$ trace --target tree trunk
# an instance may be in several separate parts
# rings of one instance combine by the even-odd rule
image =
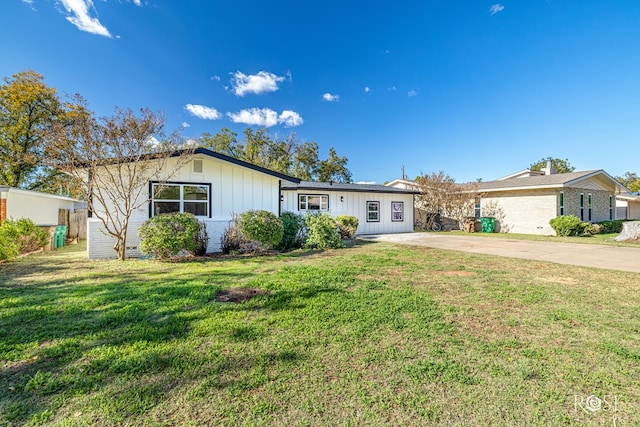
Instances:
[[[640,239],[640,221],[630,221],[623,223],[623,231],[614,239],[617,241],[636,240]]]

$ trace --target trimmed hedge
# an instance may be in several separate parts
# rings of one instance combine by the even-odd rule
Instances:
[[[0,226],[0,260],[8,260],[16,258],[21,254],[37,251],[45,246],[49,241],[49,234],[43,229],[37,226],[31,219],[26,218],[22,218],[17,220],[9,219],[4,220]]]
[[[206,235],[206,229],[203,236],[204,225],[199,221],[190,213],[174,213],[159,215],[151,218],[143,223],[138,232],[141,239],[140,247],[141,251],[159,258],[164,259],[177,255],[182,251],[186,251],[190,253],[194,253],[202,243],[198,244],[198,239],[203,239]]]
[[[251,210],[240,215],[238,226],[243,236],[248,240],[258,242],[269,248],[275,248],[282,240],[284,232],[283,225],[276,215],[270,212],[263,210]]]

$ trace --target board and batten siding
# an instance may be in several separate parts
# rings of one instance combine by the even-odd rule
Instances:
[[[211,185],[210,202],[211,211],[208,218],[197,217],[206,224],[209,238],[207,252],[219,252],[221,248],[221,238],[233,215],[240,214],[249,210],[265,210],[279,215],[279,194],[280,178],[265,173],[208,156],[194,155],[193,159],[202,160],[202,172],[194,172],[193,160],[184,165],[177,174],[166,180],[168,182]],[[115,258],[116,254],[113,249],[114,239],[107,235],[101,222],[94,218],[88,221],[88,254],[90,259],[105,258]],[[126,257],[138,257],[142,255],[139,248],[138,228],[150,217],[150,205],[145,201],[150,197],[148,183],[141,196],[144,203],[131,217],[128,232]]]
[[[358,226],[356,234],[360,235],[390,233],[413,232],[414,217],[413,194],[370,192],[335,191],[327,191],[318,189],[310,190],[298,189],[294,190],[282,190],[282,212],[288,211],[299,213],[306,213],[300,211],[298,205],[298,195],[329,195],[328,213],[332,216],[350,215],[358,217]],[[367,203],[371,201],[380,203],[380,220],[376,222],[367,222]],[[404,221],[391,221],[392,202],[404,202]]]

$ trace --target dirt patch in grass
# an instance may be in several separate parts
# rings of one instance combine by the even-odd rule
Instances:
[[[253,298],[262,295],[266,295],[270,293],[266,290],[255,288],[239,287],[241,288],[234,288],[224,289],[218,292],[215,297],[215,301],[220,302],[225,302],[238,303],[242,302],[247,301]]]
[[[446,276],[448,276],[467,277],[472,276],[477,274],[478,273],[468,271],[450,270],[448,271],[444,271],[439,273]]]

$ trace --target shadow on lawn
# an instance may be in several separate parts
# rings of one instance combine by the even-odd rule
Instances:
[[[41,282],[0,284],[0,390],[0,425],[29,422],[46,413],[55,414],[65,400],[61,396],[84,396],[103,389],[118,390],[125,395],[133,389],[132,402],[144,395],[146,403],[152,407],[161,403],[173,388],[181,386],[184,381],[202,382],[202,373],[193,367],[213,365],[202,387],[229,387],[239,391],[254,386],[255,379],[243,379],[251,368],[265,369],[272,363],[297,363],[303,355],[286,351],[249,356],[224,355],[212,365],[211,354],[198,351],[191,333],[195,325],[228,311],[297,309],[305,305],[294,302],[339,290],[317,285],[305,285],[293,291],[279,290],[240,304],[215,302],[215,296],[222,287],[245,281],[252,273],[210,271],[176,276],[161,272],[138,271],[88,272],[89,278],[80,275],[58,279],[67,264],[48,260],[26,272],[19,271],[3,272],[4,277],[26,279],[29,275],[60,272]],[[237,325],[226,332],[228,342],[246,343],[263,338],[267,332],[248,324]],[[150,376],[163,374],[181,379],[158,384],[151,388],[142,385]],[[125,417],[146,410],[135,406],[119,409],[109,416]],[[123,377],[136,379],[124,382]],[[123,400],[118,396],[114,396],[114,401]]]

